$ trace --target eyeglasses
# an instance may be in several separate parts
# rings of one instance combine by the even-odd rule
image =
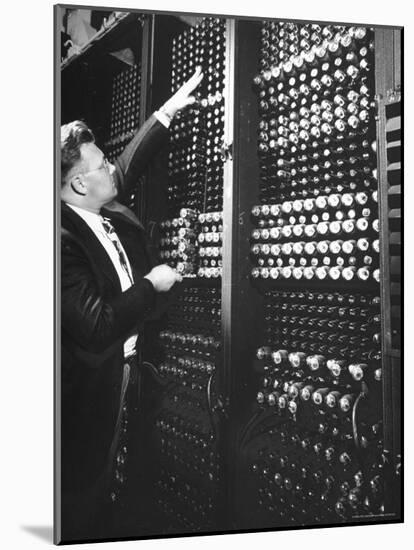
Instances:
[[[101,166],[98,168],[90,170],[85,172],[81,172],[75,175],[85,175],[96,171],[107,170],[108,174],[110,172],[110,168],[111,164],[107,157],[104,157],[102,162],[102,166]]]

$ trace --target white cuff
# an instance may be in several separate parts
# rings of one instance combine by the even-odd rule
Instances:
[[[161,124],[162,124],[167,128],[169,128],[171,122],[171,118],[161,111],[156,111],[155,110],[154,115],[158,120]]]

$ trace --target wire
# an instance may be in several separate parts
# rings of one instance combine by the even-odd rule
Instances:
[[[211,400],[211,387],[213,378],[215,374],[215,372],[213,372],[210,376],[207,385],[207,398],[208,408],[211,414],[213,411],[212,412]]]
[[[157,225],[158,224],[154,221],[150,221],[148,224],[149,228],[150,227],[149,234],[149,238],[152,242],[153,236],[153,234],[155,229]]]
[[[147,367],[157,382],[158,382],[163,385],[166,385],[168,381],[167,378],[161,375],[158,370],[153,364],[148,361],[144,361],[140,364],[144,367]]]
[[[361,399],[366,397],[367,391],[368,390],[363,387],[363,388],[361,392],[355,401],[353,408],[352,415],[352,425],[354,442],[357,449],[360,450],[360,444],[358,435],[357,414],[357,410],[359,403]]]
[[[261,417],[265,416],[267,417],[268,416],[264,414],[267,412],[265,409],[263,409],[256,411],[249,420],[245,426],[242,432],[240,438],[239,447],[240,449],[243,445],[248,435],[250,430],[256,425],[256,420],[261,420]]]
[[[215,375],[215,370],[210,376],[206,386],[207,400],[208,410],[211,422],[215,437],[217,437],[218,434],[214,417],[212,408],[211,397],[211,388],[213,379]]]

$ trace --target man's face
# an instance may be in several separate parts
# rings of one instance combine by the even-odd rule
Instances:
[[[113,175],[115,171],[115,167],[105,157],[101,150],[93,143],[86,143],[81,145],[81,170],[80,174],[86,187],[88,201],[94,206],[100,207],[106,204],[116,197],[117,193],[117,189]]]

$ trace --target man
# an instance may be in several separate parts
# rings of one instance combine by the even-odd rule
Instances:
[[[142,226],[131,211],[116,201],[136,179],[167,136],[169,123],[177,112],[196,101],[192,94],[203,78],[200,67],[194,74],[143,126],[114,164],[109,163],[95,143],[93,134],[83,122],[76,121],[61,127],[61,196],[62,200],[61,291],[61,499],[62,541],[104,538],[109,536],[105,504],[119,438],[126,393],[133,372],[139,327],[153,310],[156,294],[168,292],[181,277],[167,265],[151,266]]]

